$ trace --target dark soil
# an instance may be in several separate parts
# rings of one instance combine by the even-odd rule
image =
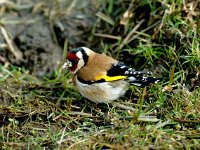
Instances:
[[[0,47],[0,55],[1,57],[0,62],[3,63],[8,62],[16,66],[22,67],[30,71],[31,74],[37,77],[41,77],[50,73],[57,68],[59,64],[63,61],[63,48],[65,41],[69,46],[69,48],[80,45],[90,45],[85,40],[90,33],[86,33],[91,30],[92,26],[96,20],[95,13],[96,9],[95,4],[91,3],[91,1],[80,1],[80,2],[75,1],[73,2],[69,0],[58,3],[54,2],[54,0],[49,0],[48,3],[39,0],[31,1],[22,0],[24,1],[18,1],[18,3],[14,3],[15,1],[6,4],[1,7],[5,9],[0,17],[5,28],[13,42],[12,44],[22,53],[22,59],[18,59],[9,51],[7,47]],[[0,37],[0,43],[4,44],[4,39],[2,35]],[[89,9],[84,9],[86,7]],[[79,5],[75,4],[79,3]]]

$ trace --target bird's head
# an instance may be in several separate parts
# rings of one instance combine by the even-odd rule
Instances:
[[[84,47],[77,47],[79,48],[75,48],[70,51],[67,55],[67,59],[63,66],[63,68],[68,68],[72,74],[74,74],[80,69],[87,64],[89,56],[90,55],[92,55],[90,54],[94,52],[88,48]]]

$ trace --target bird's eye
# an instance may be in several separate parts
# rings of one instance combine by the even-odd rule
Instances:
[[[79,60],[79,59],[78,58],[74,60],[77,64]]]
[[[79,60],[80,59],[73,59],[71,60],[67,60],[69,61],[73,64],[77,64]]]

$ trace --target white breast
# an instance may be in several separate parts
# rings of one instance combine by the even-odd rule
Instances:
[[[121,80],[110,82],[95,83],[90,85],[79,82],[76,77],[76,86],[79,91],[83,97],[85,97],[92,101],[96,103],[106,103],[112,100],[114,100],[124,95],[128,88],[128,83],[122,80]]]

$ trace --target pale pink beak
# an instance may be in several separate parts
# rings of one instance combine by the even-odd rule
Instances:
[[[72,67],[72,63],[71,62],[67,60],[64,64],[63,63],[62,69],[64,69]]]

